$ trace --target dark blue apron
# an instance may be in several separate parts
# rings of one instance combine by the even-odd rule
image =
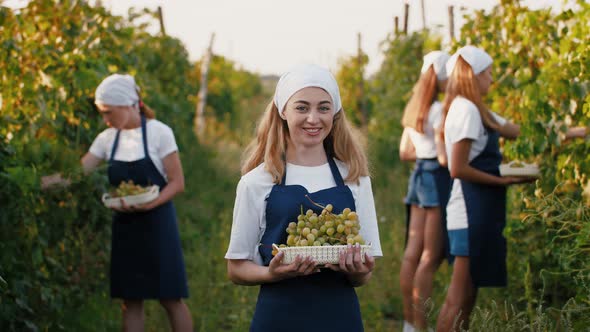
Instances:
[[[437,160],[435,159],[417,159],[416,162],[415,167],[410,177],[409,181],[417,181],[422,176],[424,172],[428,172],[432,174],[435,181],[441,215],[442,231],[443,229],[444,249],[445,255],[450,264],[452,261],[452,256],[450,255],[450,251],[447,226],[446,217],[446,208],[450,195],[452,181],[447,167],[440,166],[440,164],[434,169],[426,169],[422,166],[429,160]],[[411,205],[406,203],[406,230],[405,245],[407,245],[409,230],[409,226],[411,214]]]
[[[354,288],[343,273],[322,268],[321,272],[307,276],[297,277],[261,285],[255,312],[251,325],[250,332],[269,332],[278,331],[283,332],[315,331],[319,332],[330,331],[363,331],[363,326],[358,299]],[[259,250],[266,267],[272,258],[270,245],[286,243],[287,236],[286,229],[289,222],[296,221],[303,205],[303,212],[310,208],[319,215],[322,209],[312,204],[305,196],[309,195],[313,201],[322,205],[333,204],[333,213],[339,213],[346,207],[356,211],[354,199],[350,190],[345,184],[333,159],[328,157],[331,171],[337,186],[309,194],[302,185],[285,185],[286,171],[281,183],[274,186],[267,200],[266,213],[266,227]]]
[[[460,180],[467,211],[469,240],[470,273],[475,287],[502,287],[507,285],[506,252],[506,241],[503,235],[503,230],[506,223],[506,186],[494,186]],[[499,148],[499,134],[492,130],[486,129],[488,137],[487,143],[484,149],[469,165],[479,170],[500,177],[499,168],[502,158]]]
[[[111,285],[111,297],[126,299],[176,299],[188,297],[188,289],[174,206],[171,200],[149,211],[128,213],[113,212],[111,263],[110,275]],[[117,161],[113,159],[119,143],[120,129],[117,133],[109,160],[108,173],[110,185],[117,186],[123,181],[131,180],[135,183],[143,186],[158,185],[161,191],[167,183],[149,157],[145,116],[141,115],[141,122],[143,145],[145,155],[144,159],[130,162]]]

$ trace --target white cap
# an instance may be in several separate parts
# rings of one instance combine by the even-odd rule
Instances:
[[[426,54],[423,58],[423,65],[421,69],[421,75],[428,71],[428,69],[432,66],[437,77],[437,80],[442,81],[446,80],[448,77],[447,72],[445,66],[450,56],[449,54],[443,51],[433,51]]]
[[[139,101],[139,97],[137,92],[139,89],[136,84],[134,78],[130,75],[112,74],[103,80],[96,89],[95,94],[95,103],[99,104],[117,106],[129,106],[133,105]]]
[[[301,64],[293,67],[288,71],[282,75],[277,84],[274,97],[274,103],[277,107],[280,115],[281,114],[287,102],[295,93],[304,88],[309,87],[319,87],[326,91],[331,97],[333,104],[334,113],[340,112],[342,105],[338,85],[333,75],[325,68],[312,64]]]
[[[456,64],[458,57],[461,56],[471,67],[473,71],[476,75],[480,73],[490,66],[493,62],[491,56],[482,49],[471,45],[467,45],[459,49],[448,61],[446,65],[447,73],[451,74]]]

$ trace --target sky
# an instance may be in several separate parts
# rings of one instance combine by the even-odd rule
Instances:
[[[126,15],[130,7],[146,7],[154,9],[161,5],[167,34],[179,38],[187,48],[191,60],[199,60],[206,50],[212,33],[216,33],[212,51],[233,60],[241,68],[261,74],[281,74],[296,63],[313,62],[336,71],[339,59],[357,54],[357,34],[361,33],[361,47],[369,57],[367,75],[377,71],[383,58],[379,45],[394,28],[394,17],[398,15],[402,28],[404,3],[408,2],[410,6],[408,26],[410,31],[419,30],[423,27],[420,0],[296,0],[102,0],[103,5],[117,15]],[[475,9],[491,10],[500,0],[424,0],[427,27],[437,29],[448,41],[448,5],[455,5],[455,32],[457,36],[463,20],[459,7],[467,8],[466,14]],[[561,8],[562,0],[522,0],[523,4],[535,9],[545,7]],[[3,4],[17,6],[27,1],[21,0],[6,0]],[[160,27],[154,26],[152,31],[157,32]]]

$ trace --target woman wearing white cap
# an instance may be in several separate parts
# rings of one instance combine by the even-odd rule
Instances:
[[[358,300],[354,288],[369,282],[375,262],[373,257],[382,255],[380,246],[375,209],[366,156],[354,135],[342,109],[338,86],[332,74],[326,69],[313,65],[298,65],[283,75],[277,84],[274,99],[268,106],[258,126],[257,137],[250,145],[242,171],[243,175],[237,187],[230,243],[226,255],[229,277],[234,283],[244,285],[261,285],[255,312],[250,331],[362,331],[363,327]],[[345,206],[357,211],[361,225],[361,233],[365,240],[372,243],[372,255],[367,255],[362,263],[359,246],[350,246],[340,257],[340,265],[329,265],[327,269],[319,269],[310,258],[301,257],[286,266],[281,263],[284,254],[271,255],[271,244],[286,243],[287,235],[285,230],[290,222],[297,220],[301,208],[314,210],[319,216],[321,209],[311,203],[306,196],[323,205],[330,203],[338,214]]]
[[[113,212],[110,278],[111,297],[123,299],[123,322],[125,331],[143,331],[144,325],[143,300],[156,298],[166,310],[170,322],[174,331],[192,331],[192,322],[188,308],[181,299],[188,297],[188,289],[174,206],[172,202],[173,197],[184,190],[184,177],[173,132],[168,126],[154,118],[154,112],[141,101],[134,78],[129,75],[113,74],[104,79],[97,88],[95,94],[95,103],[108,128],[99,134],[81,161],[84,171],[91,171],[104,161],[108,161],[108,177],[111,185],[118,186],[121,182],[131,180],[140,186],[157,185],[161,188],[158,198],[149,203],[137,206],[126,206],[123,201],[123,207]],[[46,178],[43,182],[46,187],[56,179]]]
[[[446,65],[449,79],[443,104],[444,124],[444,137],[450,173],[454,179],[447,208],[447,226],[450,245],[450,253],[454,258],[454,265],[452,277],[445,301],[438,318],[437,331],[446,331],[468,329],[469,317],[475,303],[478,287],[503,287],[507,284],[506,258],[506,241],[502,234],[506,219],[506,185],[530,181],[526,179],[511,177],[500,177],[499,172],[499,165],[502,159],[499,147],[499,136],[514,140],[520,133],[520,127],[489,110],[483,102],[483,98],[487,93],[492,82],[492,58],[483,50],[473,46],[466,46],[459,49],[449,60]]]
[[[416,161],[415,168],[410,177],[405,203],[407,207],[407,222],[406,247],[400,273],[400,286],[402,291],[404,316],[403,332],[410,332],[416,329],[422,330],[427,328],[425,301],[431,297],[434,273],[445,255],[446,231],[444,214],[450,188],[450,177],[448,171],[444,143],[439,135],[442,116],[442,104],[437,100],[440,93],[444,92],[447,79],[445,65],[450,56],[444,51],[434,51],[425,55],[420,77],[413,89],[413,94],[404,111],[402,122],[404,129],[400,144],[400,158],[405,161]]]

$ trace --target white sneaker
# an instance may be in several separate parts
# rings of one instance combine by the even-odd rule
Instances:
[[[410,323],[404,320],[403,325],[403,332],[415,332],[415,330],[414,326]]]

